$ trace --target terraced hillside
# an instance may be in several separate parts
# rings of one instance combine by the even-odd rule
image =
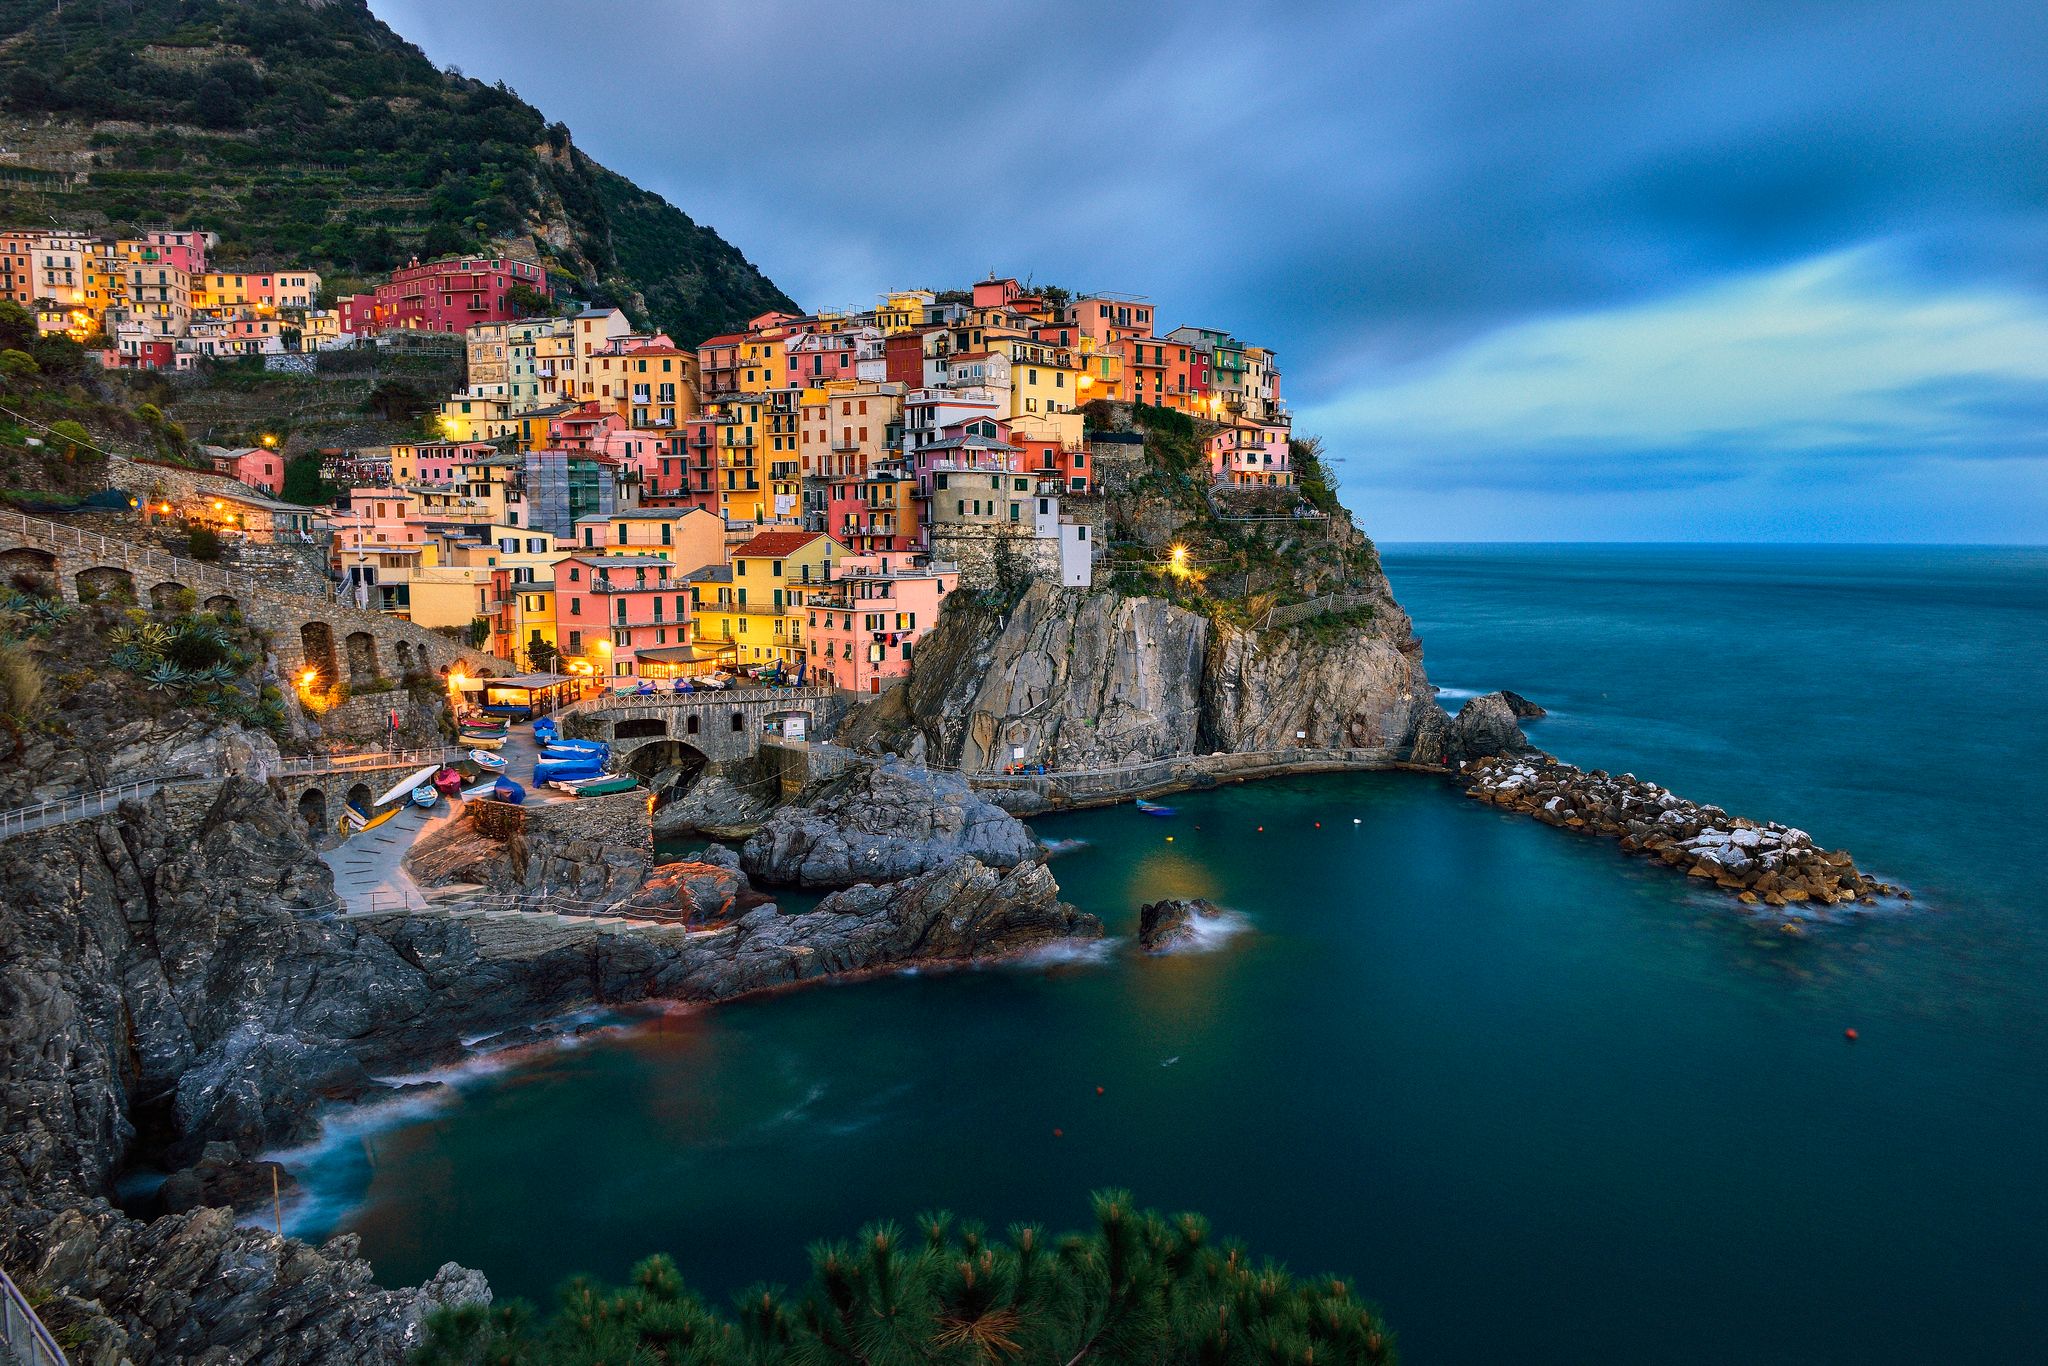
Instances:
[[[0,0],[0,221],[106,230],[170,223],[221,232],[220,260],[238,265],[308,263],[341,286],[421,257],[493,247],[537,256],[576,296],[619,305],[689,344],[791,300],[714,231],[581,153],[568,132],[506,88],[442,70],[354,0]]]

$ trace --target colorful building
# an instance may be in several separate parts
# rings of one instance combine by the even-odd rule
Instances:
[[[877,693],[907,678],[917,641],[935,626],[945,597],[957,587],[958,573],[948,566],[934,566],[906,555],[854,553],[841,558],[834,566],[831,584],[810,594],[806,604],[806,653],[811,681],[856,692]]]
[[[476,324],[511,320],[522,316],[512,291],[519,288],[545,299],[551,294],[547,273],[537,262],[493,257],[461,257],[422,263],[415,260],[369,294],[357,294],[340,302],[344,329],[357,335],[388,330],[418,330],[460,334]]]
[[[637,654],[640,650],[689,645],[692,639],[689,586],[668,560],[649,555],[606,555],[577,550],[556,562],[553,595],[556,646],[575,671],[602,677],[627,678],[638,676]]]

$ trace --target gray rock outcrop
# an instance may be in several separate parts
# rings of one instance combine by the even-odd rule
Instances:
[[[1416,729],[1411,756],[1416,763],[1448,767],[1482,757],[1523,752],[1529,745],[1505,696],[1497,692],[1468,699],[1454,719],[1433,702],[1428,705]]]
[[[1188,899],[1167,899],[1143,905],[1140,909],[1139,945],[1149,953],[1165,953],[1193,941],[1197,934],[1197,919],[1213,919],[1221,915],[1221,909],[1204,898]]]
[[[106,1203],[113,1176],[137,1157],[173,1168],[176,1197],[246,1204],[269,1172],[248,1160],[267,1146],[311,1138],[321,1107],[392,1091],[378,1076],[461,1059],[466,1037],[501,1037],[580,1006],[658,999],[713,1001],[844,972],[1011,953],[1063,937],[1100,935],[1100,924],[1060,902],[1051,872],[1035,861],[1001,870],[961,855],[894,886],[852,888],[806,916],[720,904],[726,923],[711,931],[531,914],[459,919],[434,913],[339,921],[328,870],[307,845],[302,826],[265,786],[233,779],[212,790],[180,789],[104,818],[0,843],[0,1262],[49,1295],[53,1316],[90,1347],[82,1362],[399,1362],[432,1304],[489,1293],[475,1274],[453,1267],[418,1291],[380,1291],[348,1238],[318,1248],[234,1224],[228,1210],[203,1206],[142,1222]],[[726,850],[673,878],[677,909],[745,886]]]
[[[910,763],[891,759],[855,766],[804,789],[792,804],[777,809],[745,844],[741,858],[748,873],[766,884],[838,888],[861,882],[891,881],[924,873],[964,855],[1003,869],[1039,857],[1042,847],[1017,818],[977,795],[960,775],[931,771]]]

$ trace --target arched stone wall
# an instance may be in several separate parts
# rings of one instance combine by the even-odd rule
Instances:
[[[127,569],[116,566],[96,565],[79,571],[74,577],[80,601],[136,602],[135,578]]]

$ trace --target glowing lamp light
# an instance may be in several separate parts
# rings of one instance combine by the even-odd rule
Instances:
[[[216,511],[221,511],[224,507],[224,503],[219,500],[214,500],[212,503],[212,508]]]
[[[317,670],[307,669],[300,676],[301,687],[310,688],[317,682],[319,676]]]
[[[172,511],[171,506],[168,502],[160,503],[158,510],[160,514],[169,515]]]
[[[277,443],[277,438],[274,434],[266,433],[261,436],[261,444],[266,447],[274,447]]]

